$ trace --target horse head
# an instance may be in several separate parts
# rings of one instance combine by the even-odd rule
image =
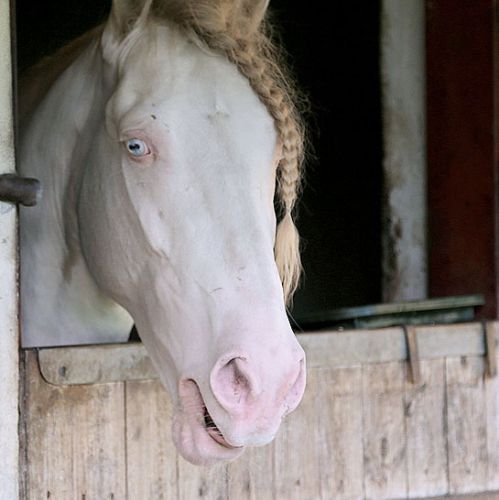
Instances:
[[[212,8],[211,2],[170,2],[166,16],[148,2],[116,2],[93,53],[101,69],[101,112],[97,112],[83,153],[77,181],[72,182],[74,197],[72,222],[65,222],[66,238],[73,233],[73,263],[81,261],[88,272],[88,278],[113,308],[125,310],[131,317],[164,383],[176,403],[172,435],[181,454],[193,463],[204,464],[238,456],[246,446],[263,445],[273,439],[284,416],[298,405],[305,387],[305,356],[291,329],[286,314],[285,297],[293,286],[295,268],[296,236],[291,217],[297,179],[282,179],[282,162],[291,154],[269,98],[283,99],[285,93],[276,85],[265,96],[258,89],[275,83],[256,81],[269,75],[248,76],[254,69],[237,63],[244,57],[265,13],[266,2],[218,2],[214,8],[193,12],[193,4]],[[281,178],[279,196],[283,199],[284,220],[277,229],[274,203],[276,180]],[[254,26],[241,40],[227,33],[230,19],[244,26]],[[219,47],[216,38],[218,27],[210,27],[203,39],[201,28],[212,18],[225,24]],[[282,257],[275,256],[280,245]],[[243,11],[248,23],[240,20]]]

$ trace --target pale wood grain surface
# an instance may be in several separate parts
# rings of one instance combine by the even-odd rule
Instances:
[[[483,491],[487,489],[488,462],[487,449],[487,428],[486,395],[484,385],[485,364],[483,358],[447,359],[447,405],[449,456],[449,489],[451,494]]]
[[[443,494],[448,492],[447,463],[446,409],[445,364],[444,360],[421,361],[420,367],[421,379],[419,384],[406,383],[405,396],[405,406],[408,495],[412,497]]]
[[[487,490],[499,490],[499,377],[485,379],[485,395],[486,407],[487,429],[487,457],[488,465]]]
[[[242,500],[270,500],[275,498],[274,483],[274,443],[267,446],[248,449],[243,456],[228,465],[228,498]]]
[[[316,406],[320,388],[318,382],[317,371],[312,370],[307,373],[307,389],[302,403],[297,410],[284,421],[274,446],[275,498],[285,498],[291,500],[300,500],[304,498],[320,498],[319,464],[319,458],[316,452],[317,448],[318,426],[318,413]]]
[[[126,382],[126,434],[127,456],[127,490],[129,499],[152,499],[163,500],[174,499],[178,497],[178,475],[177,454],[171,438],[171,427],[172,406],[170,400],[160,382],[156,380],[130,382]]]
[[[25,414],[27,433],[27,496],[29,500],[48,499],[76,499],[80,500],[99,499],[123,499],[126,495],[124,393],[123,383],[86,386],[74,386],[66,388],[49,385],[40,377],[35,353],[28,351],[26,367],[27,386]]]
[[[483,358],[444,359],[421,361],[421,383],[415,386],[407,381],[407,366],[402,362],[362,365],[345,368],[322,367],[309,369],[306,395],[300,408],[286,419],[274,443],[262,448],[251,449],[235,462],[208,468],[193,467],[177,455],[170,434],[172,404],[159,382],[154,380],[74,386],[57,386],[46,383],[39,375],[35,352],[27,352],[25,427],[27,456],[26,468],[28,499],[60,499],[97,500],[110,498],[128,500],[184,499],[237,500],[324,500],[379,499],[450,495],[497,489],[499,480],[498,453],[499,420],[498,415],[498,379],[484,378],[485,366]]]
[[[318,383],[319,389],[316,400],[316,407],[318,422],[317,430],[318,434],[316,453],[319,457],[319,471],[321,491],[321,498],[362,498],[364,494],[363,438],[362,391],[362,371],[361,366],[351,368],[337,369],[318,369]]]
[[[407,455],[405,435],[404,404],[404,395],[406,375],[406,366],[402,363],[391,363],[384,365],[371,365],[364,367],[362,383],[363,398],[364,440],[364,470],[365,494],[367,498],[394,498],[406,495],[407,487]]]
[[[39,356],[42,373],[46,380],[54,384],[78,384],[151,379],[158,378],[143,345],[139,343],[128,344],[50,348],[40,349]],[[325,331],[318,333],[307,332],[296,336],[306,352],[308,369],[349,367],[361,364],[380,363],[406,360],[408,355],[407,344],[403,327],[366,330]],[[417,345],[420,359],[436,359],[448,357],[473,356],[481,356],[486,352],[484,331],[482,323],[466,323],[462,324],[421,326],[412,327]],[[499,322],[492,322],[489,327],[490,337],[495,339],[495,343],[499,344]]]
[[[192,500],[200,498],[210,500],[220,500],[228,498],[228,489],[227,466],[224,464],[218,464],[211,467],[198,467],[191,464],[179,457],[178,494],[177,498],[180,500]]]

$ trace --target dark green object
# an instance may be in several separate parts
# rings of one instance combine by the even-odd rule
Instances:
[[[400,325],[414,325],[431,324],[454,323],[474,320],[475,308],[484,304],[484,298],[482,294],[448,297],[416,301],[358,306],[335,309],[295,317],[294,321],[303,329],[341,328],[376,328]]]

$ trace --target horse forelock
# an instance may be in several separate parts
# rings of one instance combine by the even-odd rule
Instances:
[[[149,15],[165,19],[171,19],[193,33],[210,48],[225,54],[246,78],[273,118],[282,145],[283,155],[279,164],[277,194],[282,211],[282,218],[277,229],[275,247],[275,256],[282,282],[286,301],[290,302],[299,282],[302,270],[299,249],[299,239],[293,219],[293,213],[302,183],[305,136],[300,107],[306,102],[299,94],[287,69],[283,52],[273,40],[267,9],[268,0],[171,0],[151,3]]]

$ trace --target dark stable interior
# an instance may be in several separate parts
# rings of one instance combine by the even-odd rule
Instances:
[[[379,1],[372,0],[324,2],[313,0],[305,4],[296,0],[271,0],[271,7],[299,84],[310,99],[309,135],[312,146],[307,163],[305,187],[299,209],[298,225],[303,239],[303,258],[305,277],[294,301],[293,316],[299,321],[301,316],[340,307],[379,302],[381,298],[381,253],[382,149],[379,70]],[[101,0],[16,0],[17,65],[20,72],[84,31],[104,20],[109,10],[110,2]]]

